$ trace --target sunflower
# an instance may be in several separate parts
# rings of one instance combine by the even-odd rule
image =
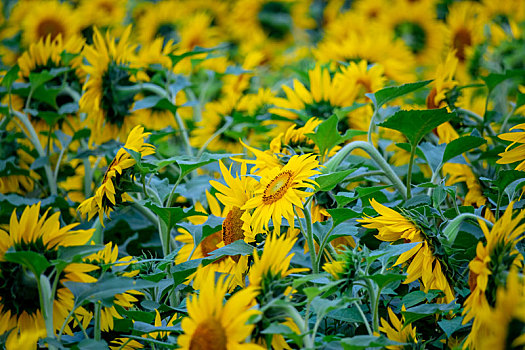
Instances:
[[[251,225],[255,232],[268,228],[269,219],[272,219],[275,231],[279,233],[283,216],[293,230],[294,227],[294,206],[303,208],[302,199],[313,195],[313,192],[306,192],[300,189],[314,189],[316,182],[309,178],[320,173],[320,171],[314,169],[320,167],[315,155],[311,154],[299,155],[293,155],[285,166],[281,168],[277,167],[270,170],[261,178],[259,189],[256,190],[253,198],[249,199],[241,209],[246,210],[254,209],[252,216]]]
[[[512,268],[507,277],[505,287],[502,286],[497,289],[495,306],[484,311],[480,316],[483,320],[485,327],[479,335],[479,349],[483,350],[508,349],[516,349],[525,347],[525,285],[522,274],[520,277],[517,268]]]
[[[499,138],[506,141],[512,141],[512,143],[505,149],[506,150],[498,155],[502,158],[499,158],[496,163],[501,164],[510,164],[519,162],[519,164],[515,166],[515,170],[524,171],[525,169],[525,131],[516,131],[498,135]],[[525,130],[525,123],[524,123],[513,126],[510,130]],[[513,147],[516,143],[519,146]]]
[[[230,281],[224,275],[215,282],[215,275],[211,273],[203,273],[198,270],[197,277],[202,287],[198,296],[194,294],[188,298],[187,304],[188,316],[183,319],[181,323],[183,334],[178,337],[177,342],[182,349],[263,349],[258,345],[244,343],[246,338],[250,336],[254,328],[253,324],[247,324],[248,320],[260,312],[252,308],[253,303],[256,293],[253,289],[240,290],[230,297],[226,303],[223,302]]]
[[[96,144],[120,137],[123,138],[132,128],[134,124],[129,112],[134,101],[134,93],[120,91],[119,87],[124,88],[132,85],[132,77],[129,69],[138,67],[134,51],[136,46],[129,43],[132,26],[128,26],[118,41],[107,33],[105,39],[97,28],[93,37],[94,44],[84,47],[83,56],[90,65],[82,65],[83,69],[89,76],[84,88],[84,92],[79,102],[80,111],[87,113],[89,119],[93,126],[92,129],[101,131],[91,135]]]
[[[454,294],[447,278],[443,272],[441,262],[434,256],[432,248],[421,229],[408,219],[394,210],[384,206],[372,199],[370,203],[379,215],[377,218],[367,217],[356,221],[363,223],[365,228],[378,229],[378,233],[377,238],[382,241],[393,242],[403,239],[407,243],[419,243],[408,251],[400,255],[394,265],[402,264],[410,260],[407,271],[407,277],[404,283],[407,284],[421,278],[421,284],[425,292],[431,289],[438,289],[443,291],[445,295],[442,302],[449,303],[454,300]]]
[[[122,204],[124,202],[131,201],[131,197],[127,193],[123,191],[122,185],[129,178],[131,169],[136,163],[127,150],[128,149],[140,153],[141,157],[153,154],[156,151],[154,146],[145,142],[145,138],[151,133],[144,133],[144,128],[141,126],[136,126],[129,134],[128,138],[124,146],[118,150],[117,154],[108,167],[104,175],[101,186],[97,189],[94,196],[87,199],[79,205],[77,210],[83,215],[87,215],[89,221],[97,212],[102,226],[104,213],[109,217],[115,206]]]
[[[447,94],[459,84],[454,79],[458,63],[458,59],[456,57],[456,51],[450,51],[447,56],[444,62],[441,62],[437,67],[433,78],[432,89],[427,97],[426,102],[428,109],[438,109],[447,106]]]
[[[19,6],[23,7],[24,15],[20,27],[22,30],[22,41],[24,45],[29,45],[49,36],[54,39],[60,34],[65,42],[72,37],[80,34],[78,25],[79,19],[69,3],[54,0],[39,2],[29,1],[21,2]]]
[[[127,0],[81,0],[76,10],[79,15],[79,22],[84,34],[89,34],[90,30],[90,27],[94,27],[107,29],[121,26],[125,21]]]
[[[346,38],[331,37],[327,37],[318,44],[317,48],[313,50],[314,55],[319,62],[348,62],[366,60],[369,65],[373,64],[382,66],[386,77],[391,80],[394,80],[400,83],[414,81],[415,59],[413,53],[399,40],[393,41],[388,32],[375,30],[370,29],[362,33],[355,31],[350,32]]]
[[[446,19],[447,43],[450,51],[455,50],[455,56],[458,60],[459,65],[458,69],[459,77],[462,82],[466,82],[468,78],[467,68],[467,64],[473,48],[484,40],[483,29],[487,19],[481,14],[482,8],[478,3],[466,1],[464,2],[455,2],[450,5],[448,14]]]
[[[394,39],[400,39],[412,52],[420,64],[429,65],[434,65],[437,57],[436,53],[442,52],[444,45],[445,26],[437,20],[433,2],[413,2],[402,0],[396,0],[390,6],[396,10],[383,14],[379,21],[379,26],[384,26],[384,30],[390,32]]]
[[[282,88],[286,94],[286,98],[275,98],[275,108],[268,110],[273,114],[294,120],[299,118],[302,113],[304,118],[314,117],[326,119],[333,115],[337,108],[351,106],[355,98],[355,90],[352,86],[348,87],[337,72],[332,79],[329,71],[319,65],[315,65],[317,66],[308,72],[309,82],[308,90],[302,83],[295,79],[293,82],[293,89],[285,85]]]
[[[95,253],[84,258],[84,262],[97,266],[101,266],[99,270],[95,272],[98,278],[107,273],[111,273],[125,277],[134,277],[139,273],[139,269],[126,272],[119,272],[136,262],[130,255],[119,259],[118,256],[119,252],[118,247],[111,242],[105,244],[105,248]],[[100,322],[102,331],[107,332],[112,331],[114,327],[114,319],[123,319],[115,307],[117,305],[123,308],[132,308],[138,300],[135,296],[144,294],[134,290],[129,290],[124,293],[114,295],[113,300],[114,305],[109,307],[103,306],[101,310]],[[83,309],[83,323],[85,329],[92,318],[92,313]],[[113,271],[113,267],[118,267],[118,271]]]
[[[474,318],[473,328],[465,343],[475,346],[479,345],[478,339],[484,328],[483,319],[478,316],[488,312],[489,308],[494,306],[495,300],[495,289],[504,283],[505,272],[512,268],[522,265],[523,255],[516,249],[516,245],[524,238],[525,224],[519,224],[525,217],[525,211],[521,210],[513,219],[513,203],[510,203],[501,218],[497,220],[490,231],[484,222],[480,220],[480,225],[485,237],[486,245],[479,241],[476,250],[476,256],[470,263],[469,285],[472,292],[464,302],[464,313],[463,325]]]
[[[205,146],[210,151],[218,151],[220,150],[232,153],[241,153],[243,150],[238,138],[242,138],[245,133],[249,133],[249,129],[238,132],[234,131],[232,126],[217,135],[215,134],[225,125],[227,121],[226,117],[233,118],[233,113],[235,113],[237,104],[239,100],[239,95],[228,95],[219,100],[207,103],[204,108],[201,122],[196,123],[196,127],[191,134],[190,142],[193,147],[199,148]]]
[[[61,227],[59,212],[49,215],[49,209],[40,217],[40,203],[25,208],[19,220],[15,209],[12,214],[6,231],[0,229],[0,275],[2,282],[0,289],[0,334],[8,333],[6,344],[7,348],[34,348],[38,339],[46,337],[46,330],[43,317],[40,309],[39,294],[34,277],[29,275],[26,270],[20,264],[4,261],[4,255],[9,250],[20,251],[31,251],[41,254],[49,260],[57,259],[57,249],[62,246],[78,246],[86,244],[95,230],[73,230],[79,224],[73,224]],[[68,265],[60,276],[57,292],[53,305],[53,323],[55,331],[60,329],[74,303],[73,293],[63,286],[64,282],[71,281],[88,283],[97,281],[86,273],[99,268],[93,265],[74,263]],[[71,334],[70,326],[66,326],[66,333]]]
[[[190,12],[186,6],[181,6],[179,1],[161,1],[150,5],[144,9],[144,12],[141,17],[137,20],[137,38],[140,43],[145,44],[149,43],[158,38],[164,39],[164,44],[171,40],[174,43],[179,42],[180,38],[178,31],[181,21],[189,16]]]
[[[405,324],[405,317],[398,318],[389,306],[388,312],[390,323],[382,317],[381,320],[381,325],[378,329],[385,334],[388,339],[401,343],[408,343],[417,344],[417,339],[416,328],[411,325],[413,324]],[[403,346],[387,346],[386,349],[397,350],[402,350],[406,348]],[[401,310],[406,311],[404,304]]]
[[[467,186],[468,191],[465,196],[464,201],[464,205],[472,205],[481,206],[485,204],[487,200],[484,196],[482,188],[477,176],[473,173],[472,169],[468,164],[450,163],[445,163],[442,169],[444,175],[448,176],[445,184],[448,186],[464,181]],[[448,122],[438,126],[437,131],[440,143],[449,143],[453,140],[459,138],[459,136],[454,128]]]
[[[244,239],[247,241],[253,241],[249,226],[243,225],[239,208],[227,208],[222,209],[216,198],[206,191],[206,197],[211,215],[224,218],[222,226],[220,230],[205,237],[195,248],[193,235],[185,229],[181,229],[175,239],[183,244],[179,250],[175,259],[176,265],[190,260],[194,260],[209,257],[213,251],[233,242],[239,239]],[[199,268],[205,272],[212,271],[212,273],[219,273],[229,275],[233,277],[230,283],[231,288],[238,286],[245,286],[243,276],[248,266],[248,256],[242,256],[229,256],[221,258],[205,266]],[[200,280],[195,279],[196,273],[187,277],[187,282],[193,281],[193,288],[200,289]],[[206,217],[202,216],[188,218],[194,224],[202,224],[206,221]],[[206,211],[200,202],[195,203],[195,209],[206,214]]]

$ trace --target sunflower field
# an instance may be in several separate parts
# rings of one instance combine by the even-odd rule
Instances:
[[[250,349],[525,349],[525,188],[525,1],[391,0],[2,0],[0,18],[0,345],[6,349],[182,349],[201,350]]]

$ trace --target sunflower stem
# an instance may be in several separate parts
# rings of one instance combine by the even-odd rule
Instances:
[[[101,313],[102,303],[99,301],[95,303],[94,310],[94,337],[95,341],[100,341],[101,339]]]
[[[306,231],[303,226],[302,221],[297,212],[297,211],[294,205],[294,213],[298,219],[301,230],[306,240],[308,245],[310,258],[312,266],[312,270],[314,274],[318,274],[317,260],[314,241],[313,237],[313,233],[310,214],[308,209],[306,205],[302,208],[305,219]]]
[[[197,158],[199,158],[206,149],[209,144],[217,137],[219,136],[226,131],[233,122],[233,119],[230,117],[226,117],[226,121],[224,125],[219,129],[209,138],[206,141],[199,150],[197,154]]]
[[[354,301],[353,303],[356,307],[361,317],[369,335],[373,335],[373,332],[367,319],[362,309],[357,301]]]
[[[37,152],[40,157],[46,157],[46,153],[43,148],[33,126],[29,120],[26,114],[13,110],[11,112],[21,121],[27,132],[22,127],[22,130],[26,135],[35,148]],[[48,160],[44,166],[44,168],[48,182],[49,187],[52,195],[57,195],[57,187],[51,167]]]
[[[53,321],[53,306],[54,298],[49,280],[44,274],[39,275],[41,276],[36,276],[40,302],[41,309],[44,320],[46,330],[46,334],[48,338],[55,339],[55,335]],[[48,343],[49,349],[55,349],[57,348],[49,344]]]
[[[406,199],[410,199],[411,197],[411,183],[413,167],[416,150],[416,146],[412,146],[411,149],[409,162],[407,176],[406,195]]]
[[[386,177],[391,181],[391,183],[406,200],[407,189],[400,179],[395,173],[376,148],[370,143],[363,141],[353,141],[342,148],[329,160],[324,164],[325,168],[322,170],[325,174],[333,172],[346,157],[349,154],[356,149],[362,149],[367,153],[384,172]]]
[[[367,135],[367,140],[372,146],[373,144],[372,137],[373,129],[374,125],[375,127],[374,121],[379,109],[381,108],[380,106],[376,106],[374,109],[374,111],[369,124],[369,127]]]

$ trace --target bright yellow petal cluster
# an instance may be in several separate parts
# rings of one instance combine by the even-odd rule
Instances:
[[[512,143],[506,148],[504,152],[498,155],[502,157],[495,163],[502,164],[508,164],[517,162],[521,162],[515,167],[515,170],[525,171],[525,131],[517,131],[515,132],[511,132],[498,135],[500,139],[508,141],[512,141]],[[525,130],[525,123],[514,126],[509,130],[514,130],[518,129]],[[511,149],[510,148],[516,144],[519,145]]]
[[[409,265],[407,271],[407,278],[404,283],[410,283],[421,278],[421,283],[425,293],[432,289],[437,289],[441,290],[445,293],[445,297],[442,301],[448,303],[454,300],[454,295],[451,287],[447,279],[442,270],[441,263],[434,256],[428,242],[425,239],[420,229],[412,222],[394,210],[384,206],[372,199],[370,202],[373,208],[378,212],[379,216],[375,218],[369,217],[358,220],[359,222],[364,223],[364,227],[378,230],[380,232],[375,236],[382,241],[393,242],[403,239],[406,243],[419,243],[408,251],[400,255],[394,265],[398,265],[409,261]]]
[[[404,315],[399,319],[389,306],[388,312],[390,323],[382,317],[381,320],[381,325],[378,329],[382,332],[385,333],[388,339],[401,343],[417,343],[416,328],[412,326],[412,324],[405,325],[405,320]],[[404,349],[404,346],[387,346],[386,349],[396,350],[400,350]],[[402,311],[406,310],[404,304],[402,307]]]
[[[259,189],[255,191],[254,197],[247,201],[241,209],[247,210],[254,209],[252,216],[251,225],[256,232],[267,230],[270,219],[272,219],[275,230],[279,232],[283,216],[287,220],[291,228],[294,229],[294,206],[303,209],[303,199],[312,195],[314,192],[306,192],[300,189],[314,189],[315,181],[311,177],[321,173],[316,169],[320,166],[314,155],[310,154],[300,155],[296,155],[292,156],[286,165],[281,168],[276,167],[271,170],[261,178]]]
[[[144,128],[139,125],[134,128],[130,133],[124,147],[118,150],[117,154],[108,167],[105,174],[101,185],[97,190],[94,196],[87,199],[79,205],[77,210],[83,215],[87,215],[89,220],[98,213],[100,221],[103,226],[103,219],[104,213],[109,217],[114,206],[118,204],[116,198],[119,197],[119,202],[132,201],[131,197],[126,193],[117,193],[115,186],[117,184],[119,176],[123,174],[124,170],[132,168],[136,163],[126,149],[132,150],[139,153],[143,157],[155,153],[155,147],[145,142],[145,140],[151,133],[144,133]]]

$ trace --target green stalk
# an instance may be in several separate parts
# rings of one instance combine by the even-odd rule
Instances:
[[[33,126],[29,120],[26,114],[21,113],[17,111],[13,110],[12,112],[22,123],[27,130],[30,135],[26,135],[35,148],[40,157],[46,157],[46,153],[43,148]],[[52,195],[57,195],[57,187],[51,167],[48,160],[44,166],[44,168],[48,182],[49,187]],[[24,128],[20,128],[24,131],[25,133]]]
[[[376,148],[370,143],[363,141],[354,141],[346,145],[335,154],[329,161],[325,163],[325,168],[323,169],[323,173],[328,173],[333,172],[346,157],[349,154],[356,149],[362,149],[369,155],[382,170],[387,178],[391,181],[391,183],[406,200],[407,190],[405,186]]]
[[[94,310],[94,337],[95,341],[100,341],[101,339],[101,313],[102,303],[99,301],[95,303]]]
[[[366,328],[369,335],[373,335],[373,332],[365,315],[357,301],[352,302],[354,303],[354,304],[357,308],[362,318]]]
[[[407,183],[406,188],[407,186],[406,193],[406,198],[409,199],[411,198],[411,182],[413,167],[416,150],[416,146],[411,146],[411,150],[410,154],[409,165],[407,175]]]
[[[301,230],[307,242],[309,249],[309,253],[312,265],[312,270],[314,274],[318,273],[317,258],[315,250],[315,246],[313,236],[313,232],[312,228],[311,217],[306,204],[303,209],[303,213],[305,218],[306,230],[304,229],[301,218],[300,218],[294,205],[294,213],[298,219]]]

